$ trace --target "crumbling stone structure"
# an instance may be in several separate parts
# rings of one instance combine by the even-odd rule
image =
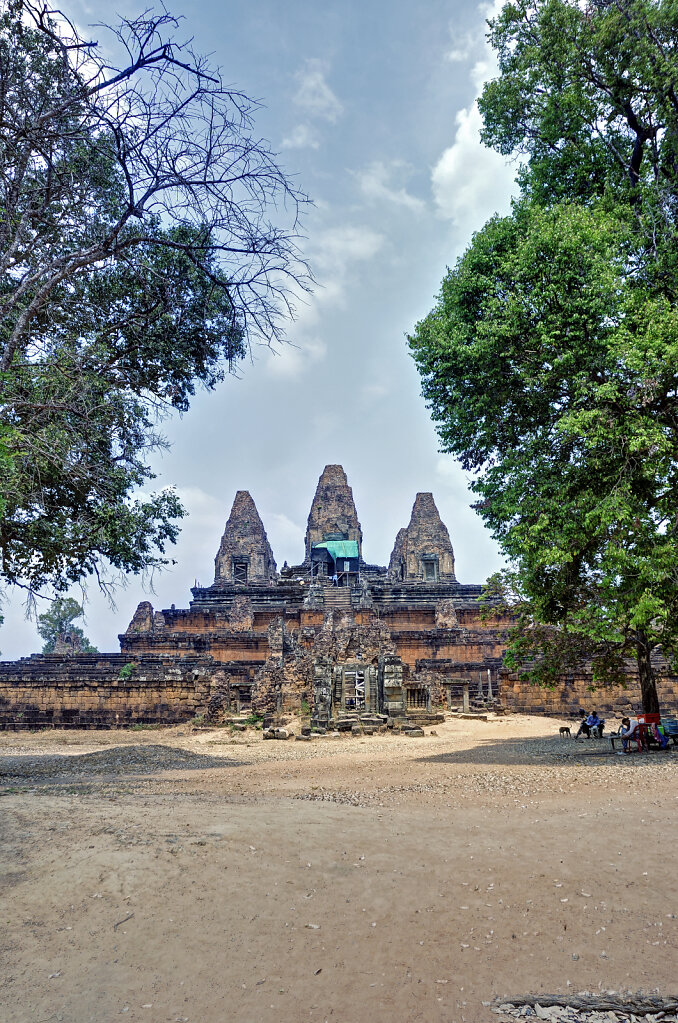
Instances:
[[[266,533],[252,497],[248,491],[237,491],[215,561],[215,584],[232,584],[245,586],[249,583],[271,583],[276,575],[276,565]]]
[[[214,722],[237,712],[255,711],[268,715],[309,710],[316,726],[348,725],[352,722],[426,717],[468,700],[539,712],[562,713],[577,704],[592,704],[583,678],[551,695],[523,686],[500,669],[510,621],[480,605],[481,587],[456,581],[452,543],[430,493],[417,494],[409,525],[398,533],[388,568],[364,562],[362,533],[350,487],[342,466],[328,465],[321,475],[309,514],[303,562],[278,573],[266,532],[250,493],[238,490],[215,560],[215,581],[210,587],[194,587],[189,608],[155,611],[149,601],[140,603],[126,631],[119,636],[121,654],[34,657],[0,665],[0,727],[33,727],[44,725],[108,727],[140,721],[183,721],[199,714]],[[615,705],[633,710],[640,698],[632,686],[614,697]],[[601,695],[594,699],[603,712],[608,704]],[[669,689],[678,707],[678,684]]]
[[[455,581],[454,562],[454,555],[449,533],[440,516],[431,493],[417,493],[409,525],[398,532],[389,563],[389,576],[391,580],[410,581],[416,580],[425,583],[441,581]]]
[[[342,466],[328,464],[321,474],[309,513],[303,562],[278,574],[266,534],[250,495],[239,491],[217,555],[214,585],[194,588],[190,609],[154,613],[143,604],[120,639],[124,655],[180,658],[203,655],[221,664],[218,697],[211,702],[229,712],[249,708],[268,714],[309,707],[317,724],[326,724],[338,717],[382,714],[392,717],[423,716],[460,702],[464,680],[480,680],[486,700],[488,676],[496,699],[507,620],[486,621],[480,613],[481,586],[460,584],[455,577],[452,543],[430,492],[416,495],[409,526],[399,533],[389,569],[364,562],[362,532],[351,489]],[[247,571],[237,576],[235,566],[248,556]]]
[[[210,658],[198,657],[174,658],[143,657],[133,660],[122,654],[87,654],[74,656],[40,655],[0,664],[0,728],[13,730],[51,727],[74,728],[112,728],[141,723],[160,723],[173,724],[188,720],[202,711],[209,701],[215,666]]]

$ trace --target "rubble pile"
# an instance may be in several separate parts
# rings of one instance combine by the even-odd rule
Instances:
[[[607,992],[595,995],[587,992],[563,996],[545,994],[507,999],[498,999],[492,1005],[492,1010],[503,1020],[521,1019],[542,1020],[552,1023],[653,1023],[658,1020],[664,1023],[676,1023],[678,1019],[678,997],[666,997],[642,994],[622,996],[615,992]]]

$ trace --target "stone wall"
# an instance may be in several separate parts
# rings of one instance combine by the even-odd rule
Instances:
[[[112,728],[141,723],[177,723],[188,720],[207,709],[214,666],[211,658],[193,658],[180,662],[168,662],[155,658],[141,658],[131,661],[126,655],[110,654],[71,656],[37,655],[14,662],[0,662],[0,730],[38,729],[45,727],[81,728]]]
[[[636,679],[631,675],[627,686],[593,688],[591,676],[584,674],[570,677],[565,683],[549,689],[519,681],[518,676],[503,672],[501,686],[501,702],[510,711],[529,714],[542,714],[567,718],[574,717],[580,709],[594,709],[609,721],[618,720],[625,715],[631,716],[640,712],[642,707],[640,689]],[[678,715],[678,677],[666,676],[658,682],[659,703],[661,712],[666,715]]]

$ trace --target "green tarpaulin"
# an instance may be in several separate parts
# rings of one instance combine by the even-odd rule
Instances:
[[[349,558],[357,559],[359,556],[357,541],[349,541],[325,541],[314,545],[313,549],[323,548],[327,550],[335,561],[341,558]]]

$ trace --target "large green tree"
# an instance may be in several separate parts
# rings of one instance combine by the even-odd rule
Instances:
[[[83,607],[74,598],[66,597],[56,597],[48,610],[37,616],[37,623],[38,633],[44,641],[42,653],[46,654],[53,653],[59,641],[65,644],[74,652],[83,653],[98,653],[97,648],[93,646],[85,635],[81,627],[74,625],[75,621],[84,615]]]
[[[489,32],[500,58],[500,77],[486,87],[481,101],[486,140],[504,152],[527,157],[519,175],[523,194],[510,217],[493,219],[475,236],[468,250],[446,277],[435,309],[414,331],[410,344],[443,446],[473,472],[478,508],[512,564],[511,578],[521,611],[521,626],[512,651],[530,677],[547,682],[569,662],[591,657],[596,680],[619,678],[627,656],[635,656],[646,712],[659,709],[652,656],[659,645],[669,658],[678,654],[678,329],[675,216],[678,31],[675,3],[614,0],[584,6],[569,0],[537,0],[507,4]]]
[[[98,27],[101,43],[89,43],[61,14],[31,0],[0,0],[0,578],[35,590],[50,584],[60,590],[87,574],[102,575],[112,569],[137,572],[166,562],[165,547],[175,539],[182,508],[172,490],[140,498],[152,476],[147,452],[163,443],[157,422],[173,410],[186,410],[197,385],[212,387],[245,355],[252,339],[280,340],[293,289],[308,287],[308,273],[296,247],[297,215],[306,198],[290,184],[267,147],[253,132],[254,103],[224,85],[219,72],[177,39],[178,21],[166,12],[147,12],[108,31]],[[288,207],[286,228],[271,223],[268,212]]]
[[[678,177],[678,90],[676,74],[678,35],[678,5],[675,0],[589,0],[588,4],[567,0],[516,0],[506,4],[491,26],[488,37],[498,56],[500,75],[485,86],[479,104],[484,122],[483,139],[501,152],[529,158],[521,177],[523,186],[545,204],[564,198],[589,202],[610,187],[617,196],[646,182],[674,194]]]

